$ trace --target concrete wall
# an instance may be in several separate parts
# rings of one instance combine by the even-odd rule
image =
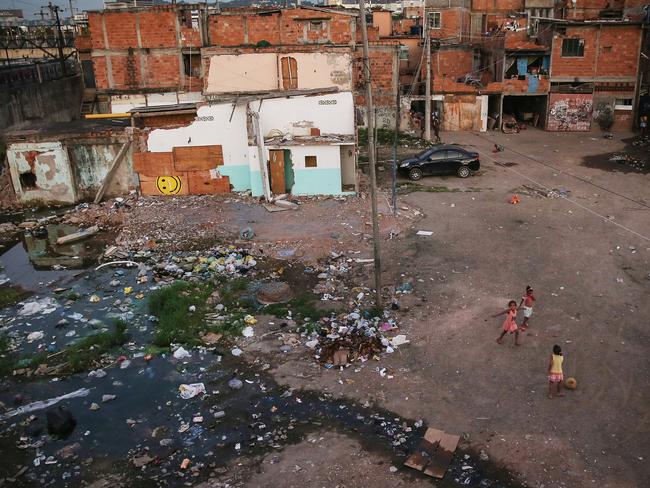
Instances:
[[[41,143],[18,143],[10,144],[7,149],[7,157],[10,173],[16,196],[19,202],[36,204],[49,202],[74,203],[76,198],[74,190],[72,173],[66,151],[61,142],[45,142]],[[31,179],[28,184],[26,177]]]
[[[279,129],[296,136],[309,135],[311,127],[320,129],[321,134],[338,134],[351,135],[355,134],[353,97],[349,91],[327,95],[304,97],[297,97],[289,99],[270,99],[263,102],[260,111],[260,125],[262,132],[265,136],[273,129]]]
[[[102,139],[97,137],[90,140],[71,140],[59,141],[8,143],[7,158],[12,182],[17,199],[21,204],[32,205],[41,205],[55,203],[73,203],[94,198],[123,142],[116,139]],[[131,150],[129,150],[106,192],[106,196],[123,195],[133,188],[133,178]]]
[[[70,77],[45,83],[36,83],[15,87],[3,88],[0,92],[0,130],[16,126],[29,121],[60,121],[64,122],[79,118],[81,102],[83,94],[83,85],[81,75]]]
[[[287,53],[260,53],[221,55],[214,55],[210,57],[209,69],[206,86],[205,93],[210,94],[233,92],[256,92],[282,89],[282,72],[279,58],[288,57],[296,58],[297,70],[298,89],[309,89],[336,86],[343,90],[350,90],[352,86],[351,54],[342,52],[332,53],[319,53],[289,52]]]

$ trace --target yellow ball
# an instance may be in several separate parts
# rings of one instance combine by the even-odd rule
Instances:
[[[573,390],[577,388],[577,382],[575,378],[571,377],[565,380],[565,384],[566,388]]]

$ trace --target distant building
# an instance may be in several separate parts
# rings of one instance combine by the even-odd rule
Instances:
[[[24,22],[23,11],[19,9],[0,9],[0,25],[4,26],[11,25],[15,25]]]

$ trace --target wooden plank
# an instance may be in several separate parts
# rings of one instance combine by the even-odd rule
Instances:
[[[172,175],[164,175],[153,178],[140,178],[140,190],[143,195],[154,196],[166,196],[185,195],[189,194],[188,178],[185,172],[180,174]]]
[[[196,195],[227,193],[231,192],[229,177],[223,176],[220,178],[212,178],[209,171],[195,171],[187,173],[188,177],[188,182],[189,194]]]
[[[95,197],[94,202],[96,204],[100,202],[111,183],[118,169],[120,164],[124,158],[132,141],[128,140],[122,145],[102,183]]]
[[[439,447],[429,464],[424,471],[424,474],[437,478],[443,478],[456,449],[461,436],[448,434],[445,433],[439,443]]]
[[[99,232],[99,226],[92,226],[80,231],[75,233],[60,237],[56,241],[57,245],[61,245],[70,244],[77,241],[84,239],[93,235]]]
[[[133,165],[134,171],[140,174],[152,177],[156,177],[164,175],[175,175],[173,159],[173,154],[170,152],[163,152],[153,153],[148,152],[144,153],[133,153]]]
[[[196,171],[209,170],[223,164],[223,151],[221,145],[211,145],[207,146],[173,147],[173,153],[174,167],[175,171]]]
[[[275,195],[286,193],[285,173],[284,150],[270,150],[270,159],[269,166],[271,190]]]

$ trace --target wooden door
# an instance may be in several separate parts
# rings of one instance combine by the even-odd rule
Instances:
[[[283,89],[287,90],[294,89],[298,89],[297,66],[297,62],[295,58],[291,57],[281,57],[281,64],[283,84]]]
[[[284,150],[270,150],[270,158],[269,167],[271,192],[277,195],[285,193],[286,186],[285,181],[285,173]]]

